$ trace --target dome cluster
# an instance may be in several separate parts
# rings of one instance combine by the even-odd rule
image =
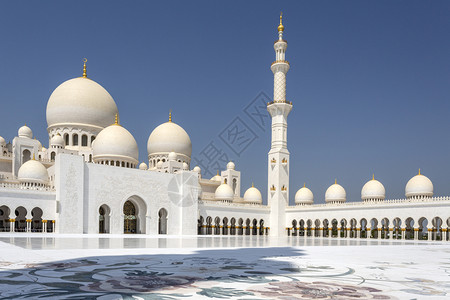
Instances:
[[[433,196],[433,185],[430,179],[420,173],[420,168],[419,170],[419,174],[410,179],[406,185],[405,190],[405,195],[407,199],[425,199]],[[385,188],[381,182],[376,180],[373,175],[372,179],[365,183],[361,191],[361,199],[365,202],[376,202],[385,200],[386,194]],[[326,191],[325,196],[325,202],[331,204],[342,203],[346,203],[346,192],[344,188],[335,181],[335,184],[331,185]],[[313,193],[305,186],[299,189],[295,195],[295,205],[312,205],[314,200]]]

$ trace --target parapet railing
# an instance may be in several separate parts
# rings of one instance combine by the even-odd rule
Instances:
[[[43,191],[55,191],[54,187],[42,186],[36,186],[30,185],[26,186],[21,184],[13,183],[0,183],[0,188],[6,188],[24,190]]]
[[[224,206],[243,207],[247,207],[261,208],[268,209],[268,206],[256,203],[241,203],[243,202],[238,203],[229,201],[213,200],[208,200],[202,199],[204,200],[198,200],[198,203],[201,204],[218,204]]]

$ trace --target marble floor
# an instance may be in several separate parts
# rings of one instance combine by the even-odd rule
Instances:
[[[20,234],[0,233],[0,299],[244,299],[450,299],[450,243],[443,242],[304,238],[295,237],[273,238],[262,236],[195,236],[187,237],[132,235],[88,235]]]

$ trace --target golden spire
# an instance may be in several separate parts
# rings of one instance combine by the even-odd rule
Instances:
[[[170,110],[169,113],[169,122],[172,122],[172,110]]]
[[[83,69],[83,73],[82,77],[84,78],[87,78],[86,64],[87,60],[85,57],[83,61],[84,63]]]
[[[119,125],[118,117],[118,113],[116,113],[115,116],[115,120],[114,125]]]
[[[419,167],[418,175],[421,175],[421,169]]]
[[[280,23],[278,27],[278,31],[281,32],[279,31],[283,32],[284,31],[284,27],[282,23],[282,11],[280,14]]]
[[[32,160],[35,160],[35,154],[33,152],[33,156]]]
[[[219,176],[219,170],[217,170],[217,176]]]
[[[252,181],[252,188],[254,188],[254,183]]]
[[[374,174],[373,172],[372,180],[376,180],[374,178]]]
[[[306,187],[306,183],[304,183],[303,187]]]
[[[337,184],[337,179],[335,179],[335,184]]]

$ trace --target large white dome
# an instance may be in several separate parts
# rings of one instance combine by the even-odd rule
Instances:
[[[433,195],[433,185],[430,179],[425,176],[420,174],[419,170],[419,174],[410,179],[406,185],[405,190],[405,195],[407,198],[414,197],[432,197]]]
[[[136,164],[138,163],[138,146],[136,141],[131,133],[123,127],[117,124],[112,125],[107,127],[100,132],[97,137],[93,146],[93,158],[95,162],[103,160],[113,160],[129,162]]]
[[[19,168],[18,174],[18,178],[20,182],[24,183],[47,184],[48,182],[48,172],[44,165],[38,161],[33,159],[26,162]]]
[[[104,128],[113,123],[115,116],[118,112],[116,104],[110,94],[100,85],[91,79],[80,77],[65,81],[55,89],[48,100],[46,114],[48,127],[61,124],[72,124],[87,125]]]
[[[346,200],[346,192],[344,188],[340,185],[335,182],[336,183],[332,185],[326,190],[325,197],[325,201],[328,203],[341,202],[345,202]]]
[[[155,154],[167,154],[173,152],[185,155],[190,158],[192,151],[192,146],[190,138],[186,131],[182,127],[170,121],[160,125],[153,130],[148,139],[147,148],[149,156]]]
[[[314,198],[313,194],[311,190],[305,186],[304,186],[298,190],[295,195],[295,204],[313,204],[314,200]]]
[[[363,187],[361,193],[361,199],[364,200],[384,200],[385,198],[385,189],[382,183],[377,180],[373,179],[367,182]]]
[[[232,201],[234,197],[234,193],[232,188],[227,184],[223,183],[218,187],[217,188],[215,192],[215,199],[217,200],[221,200]]]
[[[244,194],[244,201],[250,203],[262,203],[262,196],[259,190],[252,185],[253,186],[249,188]]]

